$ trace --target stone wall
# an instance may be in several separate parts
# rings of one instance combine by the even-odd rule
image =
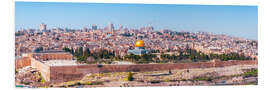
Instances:
[[[257,61],[251,60],[248,60],[244,61],[227,61],[207,62],[203,62],[191,63],[171,64],[142,64],[122,65],[89,65],[69,66],[54,66],[50,67],[50,78],[51,82],[61,82],[74,80],[78,80],[82,78],[85,75],[89,73],[94,73],[113,72],[136,72],[153,71],[166,70],[181,69],[202,68],[219,67],[230,66],[235,65],[252,64],[257,64]]]
[[[29,57],[25,57],[15,60],[15,69],[18,69],[26,66],[30,66],[31,65],[31,61]]]
[[[72,60],[73,57],[72,54],[66,53],[46,53],[42,54],[42,55],[40,59],[41,60]]]
[[[31,66],[35,68],[41,72],[41,76],[46,80],[44,81],[50,81],[50,66],[47,65],[39,61],[34,59],[35,58],[31,58]]]

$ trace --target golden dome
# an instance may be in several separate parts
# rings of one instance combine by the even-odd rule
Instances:
[[[139,40],[135,42],[135,47],[144,47],[144,41],[143,40]]]

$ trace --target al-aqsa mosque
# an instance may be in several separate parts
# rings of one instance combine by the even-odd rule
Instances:
[[[132,54],[139,55],[150,53],[146,50],[145,51],[144,45],[144,41],[142,40],[137,40],[135,43],[135,49],[131,50],[128,50],[128,54]]]

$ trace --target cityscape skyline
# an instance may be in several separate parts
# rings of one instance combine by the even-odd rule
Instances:
[[[241,6],[219,5],[193,5],[159,4],[123,4],[101,3],[72,3],[50,2],[15,2],[15,33],[13,59],[15,68],[14,83],[16,88],[84,88],[107,87],[126,87],[187,86],[254,85],[258,85],[258,37],[257,6]]]
[[[77,29],[81,29],[85,27],[90,28],[92,24],[96,24],[98,28],[103,28],[108,25],[109,22],[113,23],[115,28],[119,28],[119,25],[121,25],[125,28],[132,28],[137,29],[141,27],[148,26],[153,26],[157,30],[166,29],[170,29],[174,31],[183,31],[196,32],[200,31],[205,32],[210,32],[218,34],[227,34],[231,36],[235,36],[254,40],[258,40],[257,33],[258,33],[257,26],[257,6],[241,6],[209,5],[178,5],[156,4],[121,4],[99,3],[66,3],[44,2],[15,2],[15,27],[16,31],[22,28],[27,29],[31,28],[38,29],[40,24],[43,23],[47,24],[49,29],[55,27]]]

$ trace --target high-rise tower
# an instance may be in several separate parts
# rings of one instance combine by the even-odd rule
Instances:
[[[92,30],[97,30],[97,25],[96,24],[92,24]]]
[[[108,30],[111,32],[113,32],[114,28],[114,25],[110,22],[108,26]]]
[[[41,24],[40,25],[40,31],[43,31],[47,29],[47,25],[43,23]]]

